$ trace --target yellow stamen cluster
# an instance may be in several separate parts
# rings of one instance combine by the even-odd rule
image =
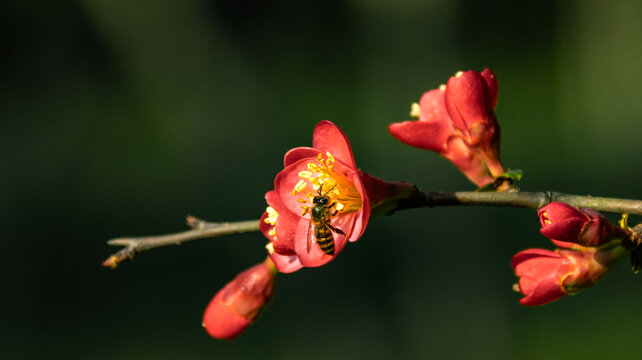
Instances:
[[[318,196],[319,187],[321,189],[321,194],[326,195],[331,199],[331,203],[336,203],[334,208],[341,213],[356,211],[362,207],[362,200],[358,191],[352,182],[348,180],[343,172],[335,168],[335,158],[328,152],[325,154],[319,153],[315,161],[307,163],[307,170],[302,171],[297,175],[301,178],[292,190],[293,196],[300,196],[298,202],[302,204],[302,215],[305,215],[312,207],[311,203],[314,196]],[[305,192],[305,196],[300,194]],[[312,189],[308,189],[311,185]]]
[[[269,230],[268,235],[273,237],[275,241],[276,239],[276,234],[274,225],[276,224],[278,217],[278,212],[273,208],[269,206],[265,209],[268,215],[264,220],[264,222],[272,226],[273,227]]]

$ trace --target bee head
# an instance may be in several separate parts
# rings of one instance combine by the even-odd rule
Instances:
[[[315,196],[313,200],[313,203],[319,205],[327,205],[329,200],[327,196]]]

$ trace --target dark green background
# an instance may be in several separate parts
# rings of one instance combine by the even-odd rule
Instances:
[[[470,190],[475,188],[442,157],[397,143],[385,130],[389,123],[407,119],[411,103],[459,70],[492,68],[499,80],[498,117],[502,127],[502,156],[505,166],[525,170],[521,188],[642,199],[641,177],[642,3],[638,1],[377,1],[359,0],[310,3],[299,1],[9,1],[0,6],[0,161],[0,203],[2,295],[0,299],[0,359],[335,359],[445,358],[506,359],[630,358],[639,353],[642,286],[624,261],[596,288],[541,308],[523,308],[511,287],[516,280],[509,265],[512,254],[529,247],[553,247],[539,232],[539,222],[533,210],[491,208],[443,208],[414,210],[372,220],[364,236],[328,265],[279,277],[277,296],[260,321],[233,343],[212,340],[200,326],[201,313],[213,294],[237,273],[263,259],[265,239],[255,233],[153,250],[113,271],[98,266],[115,249],[104,244],[108,238],[181,231],[186,213],[214,221],[258,218],[266,206],[264,198],[288,148],[310,145],[313,126],[322,119],[334,121],[349,135],[359,167],[384,179],[411,181],[425,190]]]

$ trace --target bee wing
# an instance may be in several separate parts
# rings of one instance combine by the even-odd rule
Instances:
[[[307,253],[309,254],[311,250],[311,243],[317,239],[314,239],[314,227],[313,222],[314,221],[310,220],[308,228],[307,237]]]

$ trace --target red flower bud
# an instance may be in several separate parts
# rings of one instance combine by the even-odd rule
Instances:
[[[480,186],[488,184],[497,176],[503,174],[504,170],[499,160],[499,151],[500,129],[493,111],[497,101],[497,81],[494,75],[488,68],[480,73],[474,71],[460,72],[451,78],[446,85],[425,93],[418,104],[413,105],[413,115],[418,115],[419,120],[391,124],[388,129],[394,137],[411,146],[435,151],[451,161],[473,182]]]
[[[618,236],[622,235],[622,230],[609,222],[602,214],[592,209],[579,208],[560,202],[553,202],[539,209],[538,213],[542,227],[540,231],[543,235],[553,240],[554,244],[568,249],[570,245],[564,243],[575,243],[585,246],[599,246],[609,242]]]
[[[261,312],[269,302],[273,295],[277,271],[269,256],[265,261],[242,272],[220,290],[210,302],[204,313],[202,323],[207,332],[213,337],[219,339],[232,340],[241,333],[258,318]]]
[[[526,296],[519,300],[521,304],[530,306],[543,305],[558,299],[567,294],[573,294],[596,283],[601,277],[609,271],[616,258],[615,251],[582,251],[560,250],[552,251],[541,249],[529,249],[517,253],[513,258],[511,264],[520,282],[514,288]]]
[[[445,99],[448,112],[456,128],[466,135],[468,144],[475,145],[487,139],[494,138],[496,129],[499,129],[493,113],[494,108],[497,98],[497,82],[495,77],[489,69],[485,69],[481,74],[475,71],[458,72],[455,76],[450,78],[446,86]]]

